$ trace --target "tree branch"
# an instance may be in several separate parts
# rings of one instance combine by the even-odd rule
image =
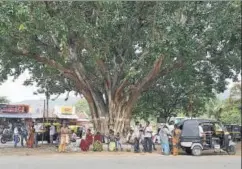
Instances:
[[[159,74],[161,65],[164,58],[163,56],[160,56],[155,62],[153,67],[151,71],[147,74],[141,82],[137,82],[139,83],[135,85],[137,89],[136,90],[140,92],[141,92],[141,91],[147,84],[148,83],[149,83]]]
[[[157,77],[164,76],[171,72],[175,69],[179,69],[183,67],[184,67],[184,66],[183,62],[177,62],[172,65],[172,66],[168,68],[164,68],[164,69],[160,71],[160,67],[156,62],[154,66],[154,67],[151,71],[144,79],[140,86],[138,88],[141,92],[145,91],[150,84],[150,83],[154,82]],[[156,64],[159,69],[157,68],[155,69]]]
[[[65,74],[66,73],[71,74],[75,73],[74,72],[67,68],[55,61],[56,60],[50,59],[48,58],[35,53],[30,53],[30,52],[26,50],[21,50],[23,51],[14,51],[13,54],[20,55],[26,57],[27,57],[36,61],[42,63],[46,65],[54,68],[60,71],[60,72]]]

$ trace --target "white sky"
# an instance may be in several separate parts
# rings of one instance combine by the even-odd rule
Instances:
[[[27,71],[23,73],[17,80],[13,81],[13,77],[9,77],[9,78],[6,82],[1,85],[0,86],[0,96],[6,96],[8,99],[9,100],[14,103],[14,102],[18,102],[26,100],[35,100],[44,99],[45,97],[43,94],[39,95],[35,95],[32,93],[36,92],[37,88],[38,87],[32,86],[24,86],[23,83],[29,77],[29,73]],[[63,96],[59,96],[62,97],[66,97],[66,95],[64,93]],[[72,96],[71,93],[70,96]]]
[[[1,85],[0,86],[0,96],[5,96],[12,102],[19,102],[25,100],[35,100],[44,99],[44,95],[36,95],[32,94],[36,91],[37,88],[34,86],[24,86],[23,83],[29,76],[28,72],[27,71],[21,75],[17,80],[13,81],[13,78],[9,78],[6,82]],[[230,79],[229,81],[230,83],[228,87],[229,89],[233,84],[233,83]],[[64,94],[63,96],[59,96],[61,97],[65,97],[66,95]],[[239,79],[241,79],[240,77]]]

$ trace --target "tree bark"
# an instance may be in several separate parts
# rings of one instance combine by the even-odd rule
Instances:
[[[128,130],[129,130],[131,118],[131,109],[132,107],[123,102],[119,102],[119,103],[112,101],[110,101],[108,108],[109,109],[102,108],[98,108],[97,104],[94,100],[89,97],[87,97],[87,101],[88,101],[93,123],[96,130],[104,134],[108,133],[110,129],[114,130],[115,133],[119,133],[118,132],[122,135],[126,135]]]

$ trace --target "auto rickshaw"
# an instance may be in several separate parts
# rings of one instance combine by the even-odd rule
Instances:
[[[227,130],[230,134],[232,138],[233,141],[240,141],[241,139],[241,126],[234,124],[230,124],[232,125],[225,125],[225,126]]]
[[[234,155],[236,152],[235,143],[233,142],[231,137],[224,126],[220,123],[216,121],[211,120],[197,119],[188,119],[179,123],[178,126],[181,130],[181,134],[180,143],[181,147],[187,154],[191,154],[195,156],[199,156],[201,155],[203,150],[214,150],[214,152],[226,152],[230,155]],[[199,131],[199,125],[202,127],[203,130],[202,137],[200,132]]]

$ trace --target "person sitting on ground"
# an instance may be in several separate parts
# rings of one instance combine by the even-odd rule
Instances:
[[[108,140],[108,151],[112,151],[116,150],[117,146],[116,148],[116,139],[114,133],[114,132],[111,128],[109,131],[109,134],[107,138]]]
[[[100,132],[97,132],[95,136],[94,136],[93,151],[100,151],[98,152],[103,151],[102,138],[102,134],[101,136]]]
[[[88,129],[86,135],[86,140],[89,146],[93,144],[93,134],[91,133],[91,129]]]

